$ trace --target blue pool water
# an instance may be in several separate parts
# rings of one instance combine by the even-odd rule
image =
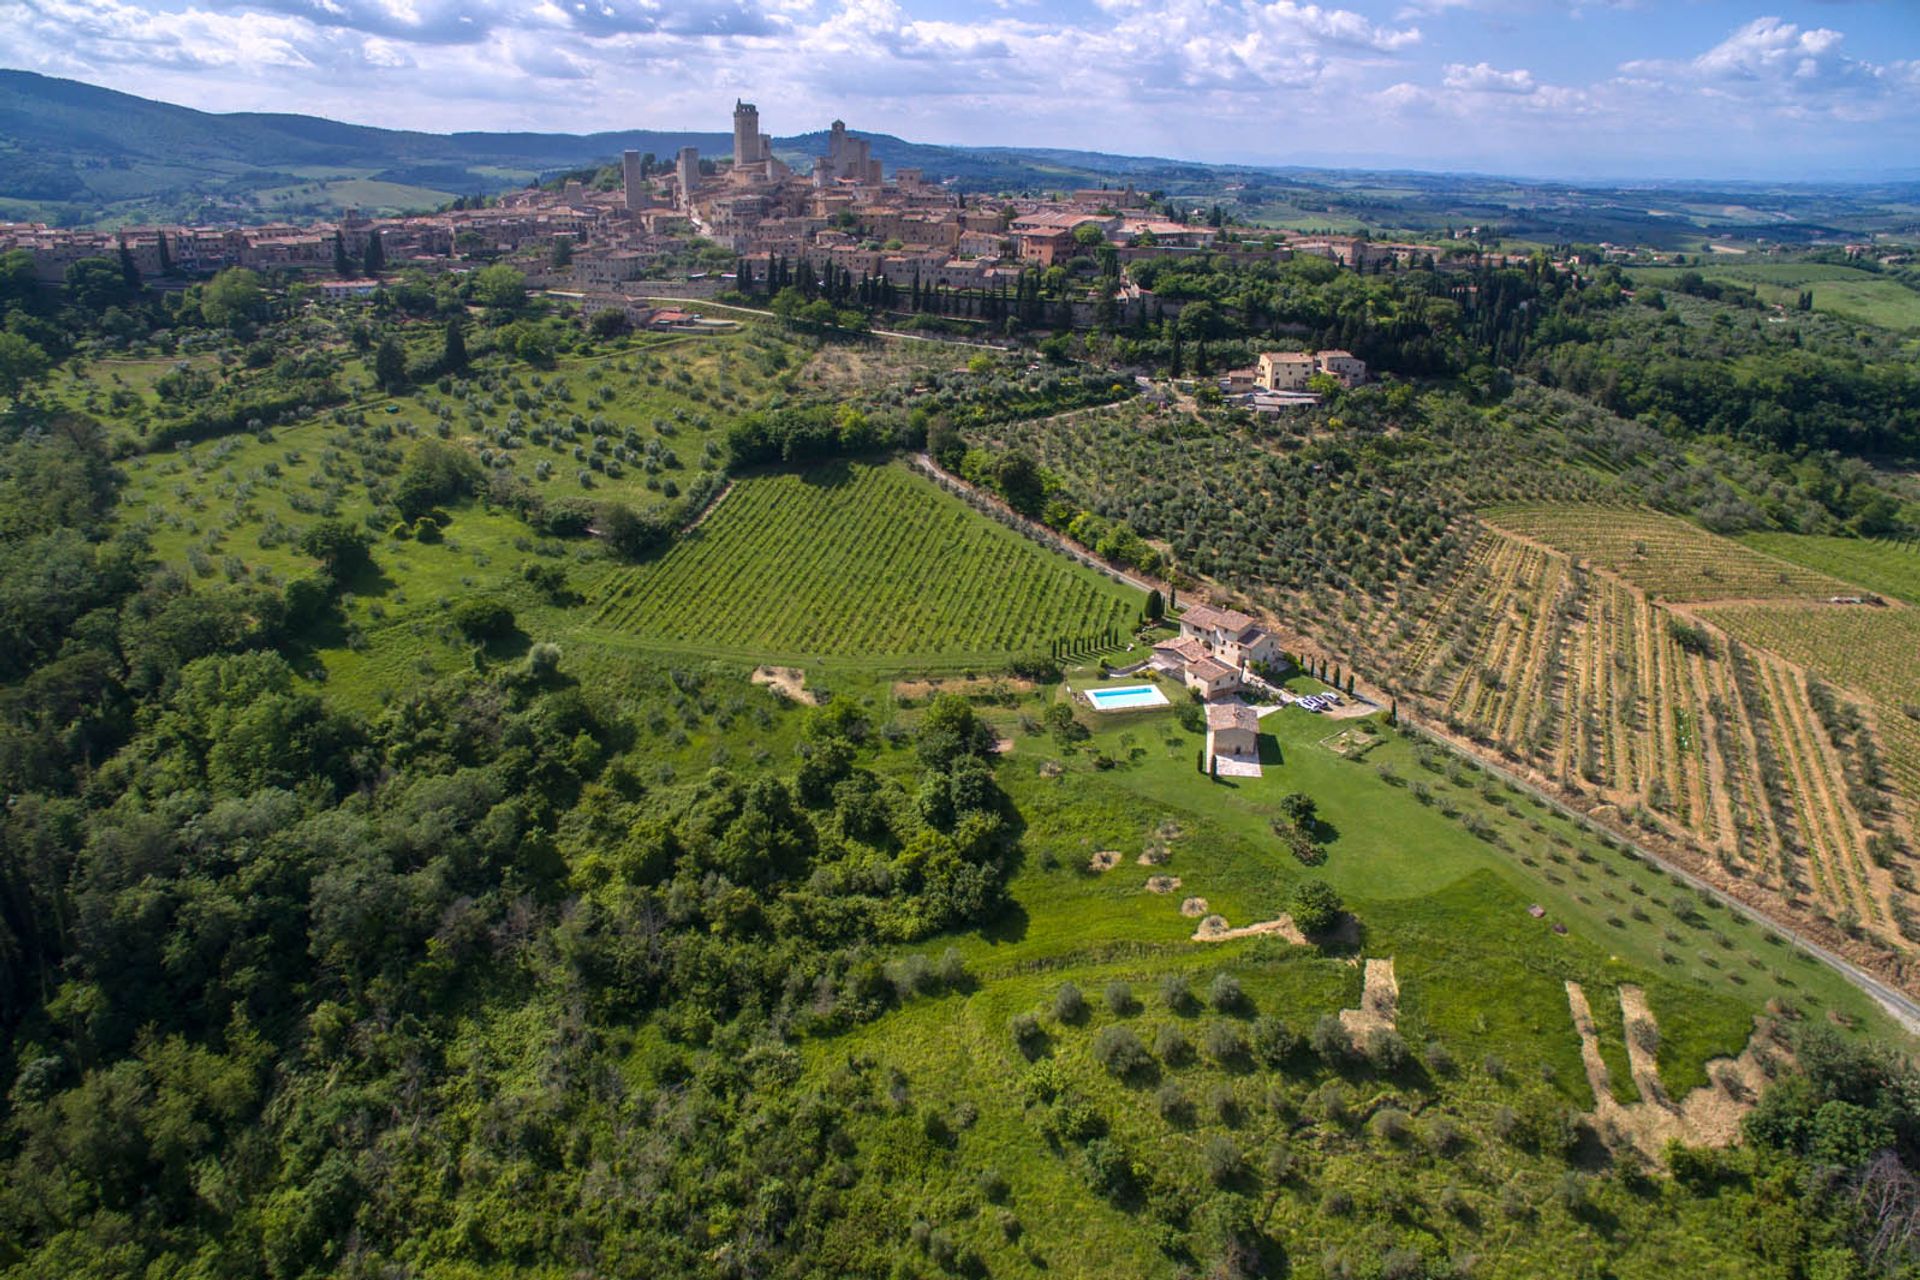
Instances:
[[[1089,690],[1087,696],[1097,710],[1114,710],[1169,705],[1168,699],[1156,686],[1150,684],[1109,689]]]

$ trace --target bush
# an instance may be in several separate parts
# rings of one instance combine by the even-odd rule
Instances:
[[[1134,1012],[1138,1008],[1130,985],[1123,980],[1114,980],[1107,984],[1104,994],[1105,1002],[1110,1012],[1118,1016],[1125,1016]]]
[[[969,985],[971,979],[966,969],[964,960],[957,948],[948,947],[942,954],[936,966],[935,976],[941,986],[951,991],[962,991]]]
[[[1127,1027],[1110,1025],[1102,1028],[1095,1038],[1093,1049],[1094,1056],[1110,1073],[1118,1077],[1127,1077],[1152,1065],[1152,1058],[1133,1031]]]
[[[1203,1033],[1202,1043],[1207,1056],[1219,1063],[1230,1063],[1245,1055],[1246,1049],[1245,1041],[1239,1029],[1230,1022],[1214,1021],[1208,1024]]]
[[[1272,1016],[1263,1016],[1256,1019],[1251,1030],[1251,1045],[1253,1053],[1267,1067],[1278,1068],[1298,1052],[1301,1042],[1300,1036],[1283,1020]]]
[[[1310,936],[1325,933],[1336,924],[1343,910],[1343,904],[1337,892],[1325,882],[1317,879],[1306,879],[1296,886],[1290,898],[1290,913],[1295,924],[1302,932]]]
[[[1155,1094],[1155,1107],[1162,1118],[1172,1124],[1185,1124],[1191,1121],[1193,1113],[1191,1102],[1182,1088],[1176,1083],[1170,1080],[1162,1084]]]
[[[1407,1113],[1396,1108],[1389,1107],[1376,1112],[1369,1123],[1371,1130],[1377,1138],[1398,1144],[1406,1141],[1410,1134],[1410,1128]]]
[[[1073,982],[1066,982],[1057,990],[1053,1002],[1053,1013],[1056,1020],[1066,1024],[1077,1024],[1085,1018],[1087,1011],[1085,999],[1078,987]]]
[[[1181,1065],[1191,1058],[1191,1046],[1186,1036],[1179,1027],[1169,1024],[1161,1026],[1155,1035],[1154,1052],[1158,1058],[1169,1065]]]
[[[1169,1010],[1176,1013],[1184,1013],[1193,1006],[1193,998],[1190,985],[1187,978],[1180,974],[1167,974],[1160,981],[1158,990],[1161,1003]]]
[[[1216,1186],[1226,1186],[1238,1177],[1243,1167],[1243,1159],[1237,1143],[1225,1135],[1215,1135],[1206,1142],[1202,1151],[1203,1163],[1208,1179]]]
[[[1329,1063],[1337,1063],[1352,1054],[1352,1042],[1346,1028],[1337,1015],[1328,1014],[1318,1018],[1310,1037],[1310,1042],[1314,1052]]]
[[[1243,1008],[1246,1002],[1244,994],[1237,980],[1229,974],[1223,972],[1216,975],[1209,986],[1208,1001],[1214,1010],[1224,1013],[1236,1012]]]
[[[451,618],[457,629],[471,641],[480,642],[501,638],[512,633],[515,627],[515,618],[510,608],[501,602],[487,599],[469,599],[455,606]]]
[[[1403,1038],[1395,1031],[1382,1027],[1375,1027],[1368,1033],[1365,1045],[1365,1053],[1372,1066],[1381,1074],[1392,1074],[1403,1068],[1409,1058],[1409,1051]]]
[[[1010,1022],[1010,1030],[1016,1045],[1027,1058],[1032,1059],[1045,1047],[1046,1036],[1037,1019],[1030,1013],[1022,1013],[1015,1016]]]
[[[1121,1145],[1110,1139],[1101,1136],[1090,1141],[1085,1145],[1090,1185],[1098,1192],[1109,1197],[1119,1197],[1130,1191],[1135,1182],[1132,1164]]]

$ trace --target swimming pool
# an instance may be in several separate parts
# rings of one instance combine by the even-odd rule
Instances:
[[[1158,687],[1150,684],[1117,688],[1089,690],[1086,695],[1096,710],[1108,711],[1170,705],[1167,698]]]

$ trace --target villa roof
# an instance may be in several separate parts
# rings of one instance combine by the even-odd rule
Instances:
[[[1211,730],[1235,730],[1258,731],[1258,715],[1252,707],[1238,702],[1209,704],[1206,709],[1207,726]]]
[[[1155,643],[1154,648],[1156,652],[1165,652],[1173,654],[1188,662],[1193,662],[1208,656],[1205,646],[1194,638],[1183,636]]]
[[[1180,618],[1181,623],[1203,628],[1220,628],[1237,634],[1256,624],[1256,618],[1232,609],[1217,609],[1209,605],[1196,603],[1188,606]]]
[[[1204,681],[1210,682],[1234,673],[1235,669],[1210,656],[1205,656],[1188,663],[1188,670],[1194,676]]]

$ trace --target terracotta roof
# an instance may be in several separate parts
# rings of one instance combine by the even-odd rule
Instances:
[[[1184,636],[1156,643],[1154,649],[1158,652],[1172,653],[1186,661],[1192,662],[1209,656],[1204,645],[1194,638]]]
[[[1253,708],[1243,703],[1233,702],[1209,704],[1206,709],[1206,719],[1209,730],[1242,730],[1258,732],[1258,716]]]
[[[1221,628],[1237,634],[1249,627],[1256,625],[1257,620],[1249,615],[1230,609],[1219,609],[1203,604],[1192,604],[1187,607],[1178,620],[1182,623],[1204,628]]]
[[[1204,681],[1210,682],[1234,673],[1235,669],[1208,655],[1192,661],[1187,665],[1190,674]]]

